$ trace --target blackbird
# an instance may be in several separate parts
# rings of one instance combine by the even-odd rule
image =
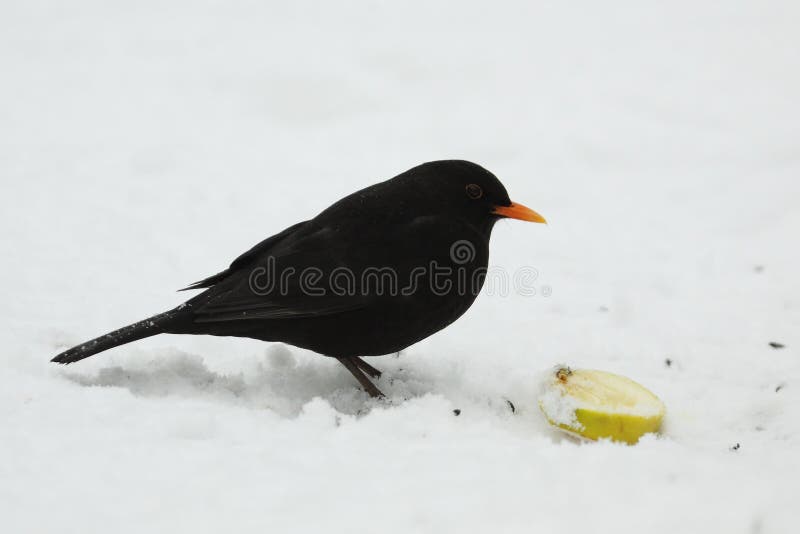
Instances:
[[[122,328],[62,352],[51,361],[67,365],[119,345],[162,333],[245,337],[286,343],[338,359],[371,396],[383,396],[367,376],[379,378],[380,372],[360,358],[395,353],[439,331],[460,317],[473,303],[484,281],[488,262],[490,234],[495,223],[504,217],[544,223],[544,218],[527,207],[511,202],[504,186],[491,172],[476,164],[461,159],[426,162],[395,177],[348,195],[309,220],[300,222],[262,241],[234,260],[228,268],[183,289],[204,291],[173,309]]]

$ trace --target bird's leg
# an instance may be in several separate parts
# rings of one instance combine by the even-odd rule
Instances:
[[[367,363],[359,357],[352,357],[352,358],[359,369],[374,379],[380,378],[382,374],[379,370]]]
[[[371,397],[378,398],[385,397],[382,393],[364,374],[359,368],[356,362],[357,358],[353,357],[337,357],[337,360],[352,374]]]

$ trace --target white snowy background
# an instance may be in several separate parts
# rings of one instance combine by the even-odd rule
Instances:
[[[800,3],[787,1],[361,2],[2,0],[0,4],[0,320],[0,530],[5,533],[250,532],[665,532],[778,533],[795,531],[800,474],[800,31]],[[483,294],[460,321],[399,355],[369,360],[387,372],[378,384],[390,398],[383,404],[367,398],[340,364],[299,349],[247,340],[165,335],[122,347],[66,368],[48,362],[63,349],[182,302],[175,289],[219,270],[260,239],[315,214],[339,197],[425,161],[446,158],[474,159],[499,175],[513,198],[545,214],[548,226],[503,221],[493,233],[491,264],[509,271],[528,265],[538,269],[537,296]],[[549,430],[536,405],[536,375],[558,363],[622,373],[650,387],[669,407],[662,436],[648,436],[636,446],[577,442]]]

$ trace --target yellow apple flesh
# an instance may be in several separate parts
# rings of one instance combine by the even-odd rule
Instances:
[[[539,401],[540,407],[551,424],[565,431],[592,440],[604,438],[634,444],[645,434],[659,431],[665,412],[665,405],[653,393],[634,381],[622,376],[598,370],[573,370],[566,367],[559,367],[545,379]]]

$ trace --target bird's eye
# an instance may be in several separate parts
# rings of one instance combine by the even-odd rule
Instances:
[[[480,198],[483,194],[483,190],[479,185],[475,184],[468,184],[466,187],[466,193],[468,197],[472,199],[476,199]]]

